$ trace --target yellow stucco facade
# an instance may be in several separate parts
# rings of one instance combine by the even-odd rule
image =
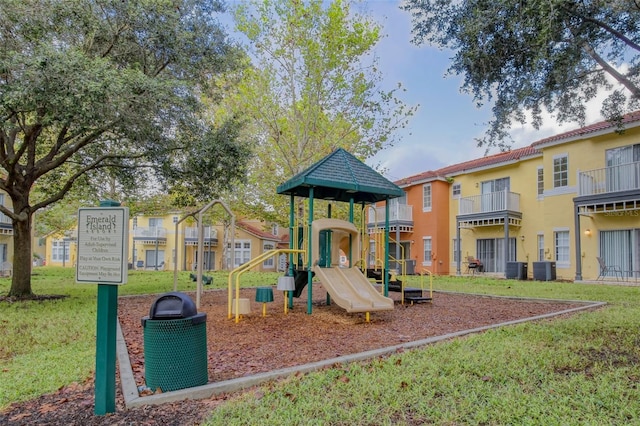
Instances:
[[[449,274],[482,273],[498,276],[517,275],[524,271],[529,279],[640,281],[640,113],[625,116],[625,132],[621,134],[611,124],[603,122],[535,142],[529,146],[422,173],[396,182],[412,198],[419,200],[412,205],[414,222],[406,224],[405,239],[416,241],[431,235],[435,226],[448,229],[449,238],[432,242],[431,252],[449,252]],[[424,182],[439,180],[449,183],[448,217],[437,216],[437,225],[421,226],[424,219],[419,213]],[[469,269],[468,260],[477,260],[483,267]],[[443,202],[443,198],[433,199],[434,203]]]
[[[131,269],[156,270],[173,270],[176,264],[179,271],[196,271],[198,256],[198,233],[197,222],[192,218],[183,219],[180,213],[148,216],[140,215],[130,218],[129,228],[128,261]],[[242,220],[238,222],[235,227],[234,246],[235,261],[233,266],[238,266],[268,250],[277,248],[283,235],[281,228],[265,224],[259,221]],[[230,231],[220,224],[205,224],[203,231],[203,270],[208,271],[229,269],[231,263],[223,248],[225,233]],[[74,267],[76,259],[76,244],[73,231],[52,234],[43,239],[43,255],[46,265]],[[274,271],[279,267],[276,259],[262,263],[253,270]]]

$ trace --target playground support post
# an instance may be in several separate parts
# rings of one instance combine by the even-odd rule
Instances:
[[[312,186],[309,190],[309,196],[308,200],[309,206],[308,237],[308,252],[307,261],[308,271],[307,276],[308,281],[307,285],[308,289],[307,314],[312,314],[312,272],[311,274],[313,260],[311,256],[313,244],[312,239],[312,224],[314,216],[314,187]]]
[[[389,273],[388,275],[389,267],[389,214],[390,213],[389,206],[389,198],[387,197],[385,204],[385,238],[384,242],[385,246],[384,253],[385,251],[384,268],[385,273],[384,276],[384,296],[388,298],[389,280]]]
[[[290,196],[290,204],[289,227],[289,249],[299,248],[297,240],[298,239],[294,240],[295,213],[295,197],[292,193]],[[288,272],[290,276],[294,277],[294,258],[297,266],[298,260],[292,252],[289,257],[289,265]],[[293,292],[288,292],[288,306],[290,309],[293,308]]]

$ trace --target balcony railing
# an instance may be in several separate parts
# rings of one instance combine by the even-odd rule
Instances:
[[[389,207],[389,223],[398,222],[413,222],[412,215],[412,205],[398,204]],[[386,209],[383,205],[383,207],[370,208],[368,211],[368,224],[380,224],[385,222],[385,213]]]
[[[578,173],[578,196],[585,196],[633,190],[640,190],[640,162],[635,162],[626,164],[591,170]]]
[[[495,192],[460,198],[459,207],[459,214],[464,215],[495,212],[508,210],[518,212],[520,211],[520,194],[506,191],[502,191],[498,192]]]
[[[204,239],[207,240],[217,240],[217,229],[210,227],[204,227],[203,231]],[[185,230],[185,239],[194,240],[198,239],[198,227],[186,227]]]
[[[134,238],[147,239],[166,239],[166,228],[160,227],[137,227],[133,230]]]

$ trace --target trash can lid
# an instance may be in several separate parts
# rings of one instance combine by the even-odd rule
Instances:
[[[186,294],[179,292],[171,292],[162,295],[155,300],[150,309],[149,319],[174,319],[187,318],[197,314],[197,309],[192,299]]]

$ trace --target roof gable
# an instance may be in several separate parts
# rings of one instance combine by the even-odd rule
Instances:
[[[400,197],[404,195],[403,190],[354,156],[340,147],[327,156],[277,187],[277,194],[301,196],[308,198],[312,187],[314,198],[348,202],[352,199],[356,202],[373,203],[387,199]]]
[[[264,240],[268,240],[278,242],[280,241],[280,237],[276,236],[269,232],[262,230],[243,221],[236,222],[236,226],[237,226],[245,231],[250,234],[260,239]]]

